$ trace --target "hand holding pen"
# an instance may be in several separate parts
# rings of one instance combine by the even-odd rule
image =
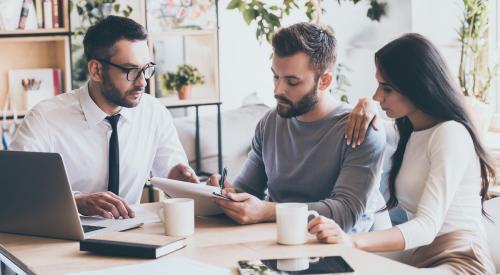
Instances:
[[[228,169],[224,168],[223,169],[222,175],[219,182],[220,189],[220,193],[222,194],[222,190],[224,189],[225,180],[227,175],[227,170]]]
[[[228,169],[224,168],[222,174],[222,175],[215,174],[210,176],[207,181],[206,184],[210,186],[218,187],[221,189],[217,192],[213,191],[213,195],[219,198],[229,199],[224,195],[223,194],[223,190],[227,191],[228,192],[235,192],[235,189],[226,181],[227,175],[227,170]]]

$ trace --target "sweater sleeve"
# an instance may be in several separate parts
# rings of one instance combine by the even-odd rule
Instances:
[[[408,222],[398,225],[405,239],[405,249],[410,249],[429,244],[434,240],[441,228],[449,208],[458,189],[460,184],[472,162],[477,160],[472,139],[465,127],[457,122],[445,122],[437,128],[431,136],[427,144],[427,156],[430,163],[430,168],[429,173],[425,181],[425,186],[416,210],[415,217]],[[405,154],[411,154],[411,152],[405,152]]]
[[[308,203],[309,209],[317,211],[321,215],[325,216],[332,219],[345,231],[350,231],[365,212],[368,200],[374,189],[378,187],[378,183],[385,144],[385,138],[384,133],[374,131],[370,129],[367,133],[365,140],[361,145],[355,148],[346,145],[346,151],[342,161],[340,173],[336,180],[332,191],[329,197],[323,200],[316,202]]]

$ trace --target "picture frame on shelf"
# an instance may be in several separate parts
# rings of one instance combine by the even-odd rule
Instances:
[[[11,96],[12,103],[11,110],[14,106],[17,110],[26,111],[30,109],[42,100],[50,98],[61,93],[63,85],[62,80],[61,70],[57,68],[39,68],[37,69],[12,69],[8,71],[9,87],[9,92]]]
[[[168,0],[164,1],[154,0],[147,0],[146,6],[147,12],[146,10],[148,21],[147,23],[149,32],[165,32],[183,29],[202,30],[213,30],[217,28],[216,11],[216,0]]]

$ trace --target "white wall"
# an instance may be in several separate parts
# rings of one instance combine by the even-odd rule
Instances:
[[[500,3],[497,1],[491,1],[490,4],[491,11],[490,16],[490,28],[492,36],[490,38],[490,49],[495,49],[491,53],[490,66],[494,66],[497,61],[500,60]],[[496,98],[492,95],[492,102],[496,104],[496,111],[500,113],[500,90],[499,92],[500,84],[500,79],[498,76],[493,85],[496,92]]]

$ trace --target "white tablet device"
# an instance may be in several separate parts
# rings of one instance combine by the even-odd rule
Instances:
[[[219,214],[223,213],[222,209],[218,205],[213,202],[211,198],[215,197],[224,199],[224,197],[213,195],[220,193],[220,188],[212,186],[208,186],[202,183],[198,184],[193,183],[163,178],[154,177],[149,180],[153,185],[166,193],[168,197],[175,198],[190,198],[194,199],[195,209],[195,216],[206,216]]]

